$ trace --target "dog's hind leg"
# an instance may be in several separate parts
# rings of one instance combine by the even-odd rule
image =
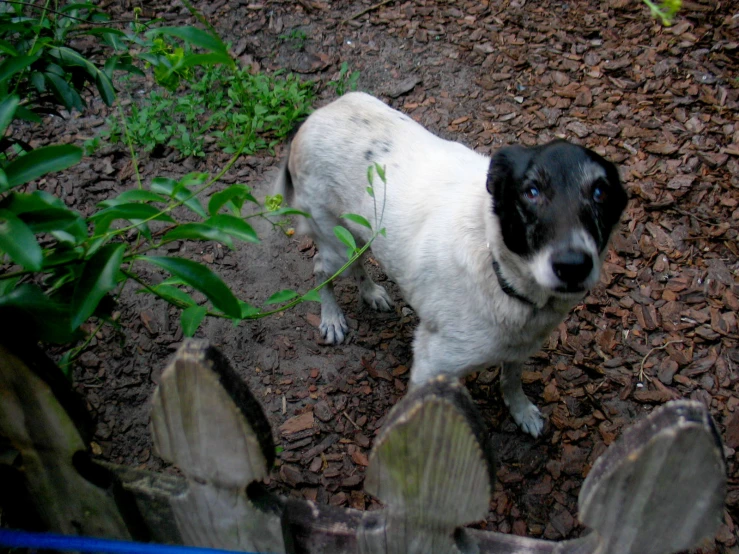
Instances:
[[[392,311],[393,307],[393,302],[389,295],[384,287],[375,283],[367,272],[363,264],[363,260],[359,259],[352,267],[352,273],[357,281],[360,293],[360,298],[372,308],[378,311]]]
[[[502,365],[500,386],[504,402],[509,409],[514,420],[521,429],[535,437],[539,436],[543,428],[543,422],[540,411],[527,397],[522,388],[521,377],[523,366],[520,362],[507,362]]]

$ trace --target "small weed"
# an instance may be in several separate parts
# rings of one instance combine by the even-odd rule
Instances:
[[[360,76],[360,72],[356,71],[349,73],[349,70],[347,62],[343,62],[340,68],[339,75],[335,81],[331,81],[326,85],[334,89],[337,96],[341,96],[350,91],[356,91],[358,80]]]
[[[279,35],[279,39],[284,42],[289,43],[289,46],[295,50],[299,51],[303,49],[308,38],[307,34],[304,30],[296,28],[292,30],[287,34]]]
[[[682,7],[682,0],[664,0],[659,6],[650,0],[642,0],[649,7],[652,17],[656,19],[660,19],[663,26],[667,27],[671,26],[675,17]]]
[[[206,139],[215,139],[225,152],[234,153],[247,136],[246,154],[272,147],[291,131],[295,124],[309,114],[314,95],[312,82],[304,82],[294,75],[277,72],[271,75],[261,74],[252,75],[247,69],[233,69],[226,66],[208,67],[186,90],[181,90],[175,95],[165,90],[155,91],[144,101],[132,105],[126,117],[126,125],[133,144],[150,152],[159,146],[169,146],[188,156],[204,156]],[[112,142],[124,140],[117,120],[109,119],[107,137]]]
[[[102,147],[102,141],[99,137],[95,137],[90,139],[85,140],[83,144],[84,155],[89,156],[93,155]]]

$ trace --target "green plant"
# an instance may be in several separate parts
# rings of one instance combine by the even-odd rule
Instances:
[[[36,122],[41,122],[39,114],[45,113],[60,105],[67,109],[83,109],[84,103],[81,93],[88,84],[94,85],[104,101],[110,105],[116,96],[110,77],[112,69],[100,69],[67,43],[71,38],[83,35],[112,36],[122,32],[106,27],[88,27],[89,24],[105,22],[107,17],[90,4],[70,4],[52,12],[48,8],[24,4],[1,3],[0,8],[0,47],[4,59],[0,65],[0,96],[5,97],[16,95],[22,100],[15,110],[14,117]]]
[[[155,91],[144,101],[132,104],[125,121],[134,145],[150,151],[159,146],[169,146],[188,156],[203,156],[206,137],[216,138],[220,147],[227,153],[233,153],[246,138],[245,152],[250,153],[273,146],[293,129],[296,123],[309,114],[314,96],[312,82],[304,82],[294,75],[277,72],[271,75],[261,73],[253,74],[247,69],[237,69],[226,66],[210,66],[203,69],[185,89],[174,94],[167,91]],[[113,118],[108,118],[108,138],[112,143],[123,139],[119,123]]]
[[[0,208],[0,260],[4,270],[0,277],[0,306],[4,314],[12,313],[37,331],[41,339],[58,342],[70,341],[80,334],[80,326],[91,314],[106,314],[106,296],[120,281],[119,266],[134,246],[121,243],[121,235],[107,229],[115,219],[104,215],[86,219],[66,206],[59,198],[41,190],[30,193],[22,191],[25,185],[49,173],[63,170],[79,162],[84,151],[75,145],[52,145],[34,149],[8,131],[15,120],[22,119],[37,124],[41,122],[41,114],[53,111],[60,105],[67,109],[84,109],[84,92],[91,83],[106,103],[112,104],[116,97],[111,78],[115,69],[142,72],[137,68],[125,65],[134,58],[124,51],[110,56],[103,69],[68,45],[71,38],[82,34],[100,37],[105,42],[115,46],[132,38],[119,30],[93,25],[109,19],[91,4],[69,4],[50,10],[48,1],[44,7],[22,3],[0,3],[0,50],[4,56],[0,64]],[[163,34],[178,37],[185,41],[187,53],[170,66],[171,74],[200,63],[232,62],[220,40],[192,27],[147,30],[149,38]],[[153,206],[127,206],[122,215],[130,217],[143,236],[151,237],[145,216],[152,213]],[[139,54],[150,57],[146,63],[162,65],[166,54],[142,49]],[[194,48],[210,49],[204,54],[195,52]],[[85,146],[95,149],[96,141]],[[170,78],[166,70],[160,76]],[[152,219],[166,218],[166,213]],[[144,191],[129,191],[134,195]]]
[[[359,71],[354,71],[350,73],[347,62],[342,62],[339,73],[336,80],[328,82],[327,86],[333,88],[337,96],[341,96],[350,91],[355,91],[357,88],[358,80],[360,76]]]
[[[154,178],[149,189],[128,190],[99,204],[97,211],[85,218],[52,195],[39,191],[31,193],[11,192],[0,201],[0,248],[20,268],[0,275],[0,308],[11,309],[44,341],[65,342],[78,338],[80,326],[93,315],[102,322],[112,322],[112,309],[123,288],[130,280],[142,286],[141,292],[152,294],[182,309],[181,322],[184,334],[191,337],[206,316],[229,318],[235,322],[265,317],[290,308],[303,301],[319,301],[318,291],[327,283],[323,283],[303,294],[290,290],[282,290],[270,296],[264,303],[265,308],[258,308],[237,298],[226,284],[205,265],[185,259],[152,255],[153,251],[170,242],[178,240],[216,241],[231,249],[235,240],[258,242],[258,238],[248,220],[257,216],[271,220],[288,215],[307,215],[297,210],[281,206],[281,197],[268,197],[264,207],[244,184],[237,184],[204,196],[239,156],[239,151],[219,174],[213,177],[200,173],[189,174],[178,181],[166,178]],[[346,228],[337,225],[334,232],[348,247],[347,262],[332,279],[361,257],[377,234],[360,249]],[[151,264],[171,274],[171,278],[157,284],[145,280],[136,269],[141,264]],[[186,208],[198,221],[185,223],[176,219],[177,208]],[[346,214],[345,219],[372,229],[372,225],[360,215]],[[193,289],[206,295],[207,303],[199,305],[190,294]],[[69,353],[62,365],[87,346],[87,342]],[[42,249],[36,235],[51,235]],[[375,170],[384,182],[384,170],[378,166]],[[375,214],[376,225],[381,225],[382,215]],[[256,207],[255,211],[245,213],[246,205]],[[132,231],[135,235],[134,241],[125,239]],[[273,310],[266,306],[283,304]],[[367,175],[371,184],[373,171]],[[367,190],[374,196],[372,185]]]
[[[103,27],[87,33],[100,37],[115,50],[102,69],[64,44],[74,31],[75,17],[41,9],[32,15],[4,17],[0,26],[0,50],[11,53],[0,65],[0,136],[4,136],[16,117],[39,122],[39,114],[59,104],[70,109],[84,108],[83,87],[94,81],[99,95],[110,104],[116,99],[111,76],[116,69],[138,74],[149,68],[166,91],[157,102],[131,109],[136,122],[112,120],[111,131],[127,144],[138,177],[133,142],[174,140],[164,114],[178,113],[176,147],[197,154],[199,132],[217,125],[220,139],[235,155],[217,176],[194,173],[177,180],[159,177],[145,189],[139,177],[138,186],[103,201],[87,217],[65,205],[61,199],[40,189],[29,193],[24,186],[49,173],[66,169],[80,161],[83,149],[73,145],[53,145],[35,149],[10,135],[3,139],[0,168],[0,312],[43,341],[66,343],[83,338],[82,343],[65,353],[60,365],[65,366],[86,347],[104,323],[115,324],[114,305],[128,283],[138,283],[143,293],[152,294],[182,309],[181,322],[185,335],[193,335],[205,316],[229,318],[235,322],[269,316],[304,301],[316,301],[323,283],[304,294],[289,290],[278,291],[258,308],[238,299],[224,282],[205,265],[186,259],[154,255],[154,250],[174,240],[216,241],[231,249],[236,241],[255,242],[259,240],[248,220],[259,216],[282,228],[288,215],[306,215],[282,205],[279,195],[260,203],[245,184],[236,184],[214,192],[214,186],[242,152],[273,143],[286,134],[296,120],[309,112],[313,86],[289,75],[255,75],[233,68],[224,45],[216,36],[191,27],[154,29],[135,18],[130,34]],[[365,252],[378,233],[360,249],[349,232],[339,225],[334,232],[348,246],[348,261],[332,280]],[[175,95],[170,92],[192,77],[201,65],[206,64],[204,79],[192,88],[199,96]],[[159,283],[147,281],[138,269],[147,263],[168,272],[171,277]],[[89,20],[103,16],[87,3],[62,7]],[[362,216],[347,214],[345,219],[372,228]],[[208,301],[198,304],[191,294],[194,289],[203,293]],[[370,182],[375,171],[384,180],[384,169],[377,167],[367,174]],[[100,142],[94,139],[84,145],[89,152],[97,148]],[[49,95],[44,87],[50,83],[58,93]],[[136,55],[126,49],[130,43],[138,47]],[[0,17],[10,13],[5,5],[1,5]],[[174,39],[183,40],[182,48],[173,44]],[[94,326],[87,323],[91,317],[98,319]],[[159,127],[148,126],[155,119]]]
[[[288,43],[294,49],[299,51],[303,49],[308,38],[307,33],[301,29],[297,28],[291,30],[290,33],[279,35],[279,39],[284,42]]]
[[[643,0],[645,4],[649,7],[652,17],[660,19],[663,26],[671,26],[674,18],[680,10],[682,6],[682,0],[664,0],[659,6],[650,0]]]

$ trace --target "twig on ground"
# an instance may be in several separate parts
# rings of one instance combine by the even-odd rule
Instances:
[[[388,4],[394,0],[382,0],[382,1],[367,8],[358,12],[346,19],[341,22],[345,23],[358,18],[387,4]]]
[[[361,427],[351,419],[351,418],[345,411],[341,413],[357,430],[361,430]]]
[[[641,362],[638,376],[639,380],[639,383],[643,383],[645,379],[651,383],[651,378],[645,375],[644,371],[644,367],[645,363],[650,356],[656,351],[664,349],[671,344],[678,343],[683,343],[683,340],[671,340],[660,346],[652,348],[643,358]]]

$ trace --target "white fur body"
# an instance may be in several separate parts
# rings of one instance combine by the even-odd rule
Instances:
[[[369,240],[372,231],[339,217],[353,212],[386,229],[386,236],[379,235],[372,244],[372,252],[421,320],[415,336],[411,381],[415,386],[441,374],[459,377],[492,365],[503,364],[502,385],[504,397],[518,424],[536,437],[543,427],[537,408],[525,397],[520,384],[521,363],[534,354],[583,294],[556,294],[540,285],[535,276],[537,260],[525,260],[506,249],[486,185],[490,159],[462,145],[439,138],[408,117],[364,93],[351,93],[316,111],[299,130],[291,145],[287,163],[289,178],[283,173],[278,184],[293,206],[311,214],[305,222],[318,247],[316,273],[318,280],[331,275],[346,261],[346,248],[333,234],[334,225],[347,226],[360,244]],[[326,323],[329,342],[341,342],[347,329],[330,287],[323,296],[322,318]],[[391,304],[383,288],[371,282],[362,268],[357,269],[362,297],[378,309],[389,309]],[[367,167],[375,162],[386,169],[387,189],[376,174],[374,180],[375,203],[367,191]],[[492,266],[495,258],[506,281],[536,305],[525,304],[504,292]],[[383,211],[383,198],[385,202],[382,223],[375,220]]]

